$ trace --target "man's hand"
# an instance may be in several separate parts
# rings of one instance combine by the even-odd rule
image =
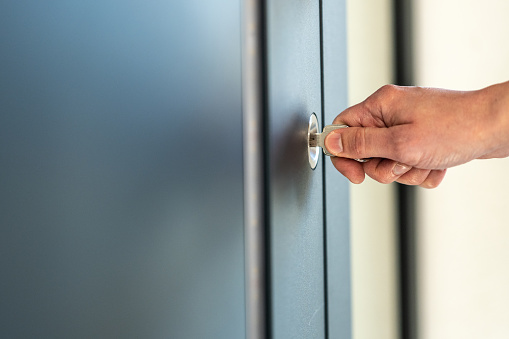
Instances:
[[[505,157],[509,155],[509,82],[476,91],[454,91],[431,88],[384,86],[361,103],[347,109],[337,116],[333,123],[350,125],[350,128],[336,130],[328,135],[325,141],[325,145],[329,152],[337,156],[331,158],[335,167],[353,183],[360,183],[364,180],[365,174],[382,183],[397,182],[431,188],[438,186],[444,177],[446,169],[479,158]],[[365,163],[359,163],[350,159],[373,158]]]

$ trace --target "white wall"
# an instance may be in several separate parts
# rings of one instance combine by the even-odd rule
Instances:
[[[479,160],[450,170],[441,186],[434,190],[418,190],[418,234],[419,324],[421,339],[459,338],[463,339],[494,338],[509,338],[509,159],[499,160]],[[414,45],[416,56],[416,79],[418,85],[459,89],[476,89],[495,83],[509,80],[509,0],[415,0],[415,32]]]
[[[398,339],[397,273],[394,190],[393,185],[382,185],[367,179],[365,183],[351,186],[351,206],[352,226],[351,233],[352,255],[352,287],[353,339]],[[349,101],[351,106],[363,100],[382,85],[392,82],[393,71],[392,66],[392,17],[390,0],[347,0],[348,42],[348,67]]]

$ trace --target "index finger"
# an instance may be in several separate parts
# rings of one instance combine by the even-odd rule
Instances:
[[[333,124],[345,124],[351,127],[386,127],[385,123],[380,119],[375,116],[367,106],[365,102],[362,102],[357,104],[346,109],[342,112],[333,120]]]

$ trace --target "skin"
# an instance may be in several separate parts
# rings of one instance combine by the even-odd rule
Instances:
[[[329,134],[325,141],[325,147],[337,157],[331,157],[334,166],[353,183],[361,183],[366,175],[382,183],[396,182],[428,188],[437,187],[444,177],[447,168],[463,164],[475,159],[501,158],[509,156],[509,81],[475,91],[456,91],[432,88],[387,86],[381,88],[362,102],[345,110],[335,118],[333,124],[346,124],[351,128],[339,129]],[[351,159],[372,158],[367,163],[360,163]]]

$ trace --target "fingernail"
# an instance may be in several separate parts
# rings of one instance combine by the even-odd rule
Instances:
[[[406,165],[399,163],[397,163],[394,167],[392,173],[396,176],[400,176],[409,171],[410,167]]]
[[[333,132],[327,136],[325,141],[325,145],[328,151],[333,154],[341,153],[343,150],[342,140],[341,137],[341,133]]]

